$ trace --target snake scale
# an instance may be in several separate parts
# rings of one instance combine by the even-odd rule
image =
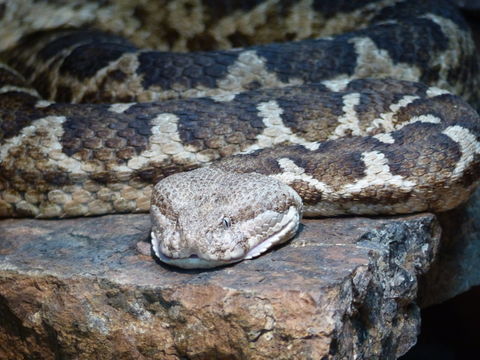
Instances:
[[[347,214],[396,214],[448,210],[467,200],[480,179],[480,122],[477,114],[479,81],[478,61],[469,29],[457,10],[447,1],[364,0],[360,1],[275,0],[75,1],[6,0],[0,4],[0,184],[0,217],[68,217],[151,211],[153,250],[160,260],[179,267],[213,267],[255,257],[295,235],[301,216],[333,216]]]

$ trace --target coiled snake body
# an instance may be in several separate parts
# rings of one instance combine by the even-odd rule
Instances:
[[[163,262],[183,267],[212,267],[255,257],[271,247],[294,236],[301,216],[331,216],[343,214],[398,214],[425,211],[446,211],[465,201],[478,183],[480,172],[480,121],[473,107],[478,105],[479,72],[475,49],[467,25],[448,1],[329,1],[303,0],[225,1],[189,0],[146,2],[55,1],[40,2],[21,0],[5,2],[1,9],[0,46],[4,63],[0,68],[0,217],[59,217],[147,211],[151,204],[153,248]],[[126,36],[139,45],[158,50],[140,50],[122,37]]]

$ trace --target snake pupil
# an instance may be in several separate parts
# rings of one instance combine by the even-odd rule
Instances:
[[[223,225],[225,229],[227,229],[231,227],[231,222],[230,218],[226,217],[225,216],[222,220]]]

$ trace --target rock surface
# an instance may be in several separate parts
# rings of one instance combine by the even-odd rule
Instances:
[[[221,269],[208,271],[181,271],[165,267],[136,252],[136,241],[148,239],[150,223],[147,215],[122,215],[54,221],[26,220],[0,220],[0,359],[339,359],[394,359],[407,351],[415,342],[419,326],[419,309],[416,303],[417,277],[427,270],[438,248],[440,233],[437,218],[429,213],[397,218],[358,218],[305,220],[300,233],[293,241],[257,259]]]
[[[466,204],[449,212],[438,214],[442,230],[442,238],[438,254],[429,271],[420,279],[419,302],[422,307],[440,303],[468,290],[472,287],[480,285],[480,188],[474,194]]]

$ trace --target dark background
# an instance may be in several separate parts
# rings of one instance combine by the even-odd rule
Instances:
[[[473,288],[469,291],[460,295],[441,304],[429,307],[423,310],[421,314],[422,321],[421,332],[416,345],[405,355],[399,359],[404,360],[473,360],[480,359],[480,285]]]

